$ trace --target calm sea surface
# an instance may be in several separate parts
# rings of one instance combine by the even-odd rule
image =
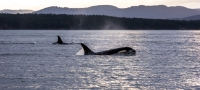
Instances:
[[[77,31],[47,31],[49,30],[41,31],[34,30],[30,31],[17,30],[19,31],[10,30],[8,31],[1,30],[0,33],[0,90],[55,90],[78,89],[127,89],[142,90],[177,89],[200,90],[200,31],[195,30],[191,31],[158,31],[154,30],[148,31],[132,31],[120,30],[122,31],[113,30],[91,31],[93,30]],[[133,56],[111,55],[94,56],[90,55],[86,56],[82,55],[75,55],[82,47],[77,43],[84,43],[94,51],[96,52],[121,47],[130,47],[136,50],[137,54]],[[57,35],[60,35],[63,40],[63,42],[70,43],[74,42],[75,44],[67,45],[52,45],[53,42],[57,41]]]

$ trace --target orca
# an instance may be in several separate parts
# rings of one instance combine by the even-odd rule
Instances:
[[[60,45],[69,44],[74,44],[72,43],[64,43],[60,37],[61,36],[57,36],[58,39],[57,42],[52,43],[55,44],[62,44]]]
[[[84,51],[84,55],[110,55],[123,53],[124,54],[128,54],[135,55],[136,53],[137,52],[133,49],[129,47],[124,47],[112,49],[104,51],[98,52],[94,52],[85,45],[86,44],[81,43],[81,45]]]

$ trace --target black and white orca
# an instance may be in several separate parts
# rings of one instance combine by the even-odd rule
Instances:
[[[52,43],[55,44],[63,44],[61,45],[68,44],[74,44],[72,43],[64,43],[60,37],[61,36],[57,36],[58,39],[57,42]]]
[[[118,54],[123,53],[124,54],[128,54],[135,55],[136,53],[137,52],[133,49],[129,47],[124,47],[113,49],[108,50],[100,52],[94,52],[85,45],[86,44],[81,43],[81,45],[84,51],[84,55],[107,55]]]

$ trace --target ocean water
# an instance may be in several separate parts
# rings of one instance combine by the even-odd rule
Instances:
[[[159,31],[153,30],[145,31],[141,30],[137,31],[133,30],[132,31],[120,30],[99,30],[101,31],[87,30],[82,31],[76,30],[70,30],[66,31],[58,30],[17,30],[0,30],[0,90],[57,90],[80,89],[103,89],[148,90],[161,90],[165,89],[170,90],[200,90],[200,31],[196,30],[184,31],[172,30],[174,31]],[[77,43],[83,43],[96,52],[121,47],[130,47],[136,50],[136,55],[131,56],[117,55],[77,55],[75,54],[81,50],[81,46]],[[52,43],[57,41],[57,35],[59,35],[65,43],[73,43],[75,44],[63,45],[53,45]]]

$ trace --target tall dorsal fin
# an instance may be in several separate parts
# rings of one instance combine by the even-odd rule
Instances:
[[[57,35],[58,39],[57,43],[62,44],[63,44],[63,42],[61,38],[60,37],[59,35],[58,37]]]
[[[96,54],[85,45],[86,44],[81,43],[81,47],[82,46],[84,50],[84,54],[87,55],[92,55]]]

